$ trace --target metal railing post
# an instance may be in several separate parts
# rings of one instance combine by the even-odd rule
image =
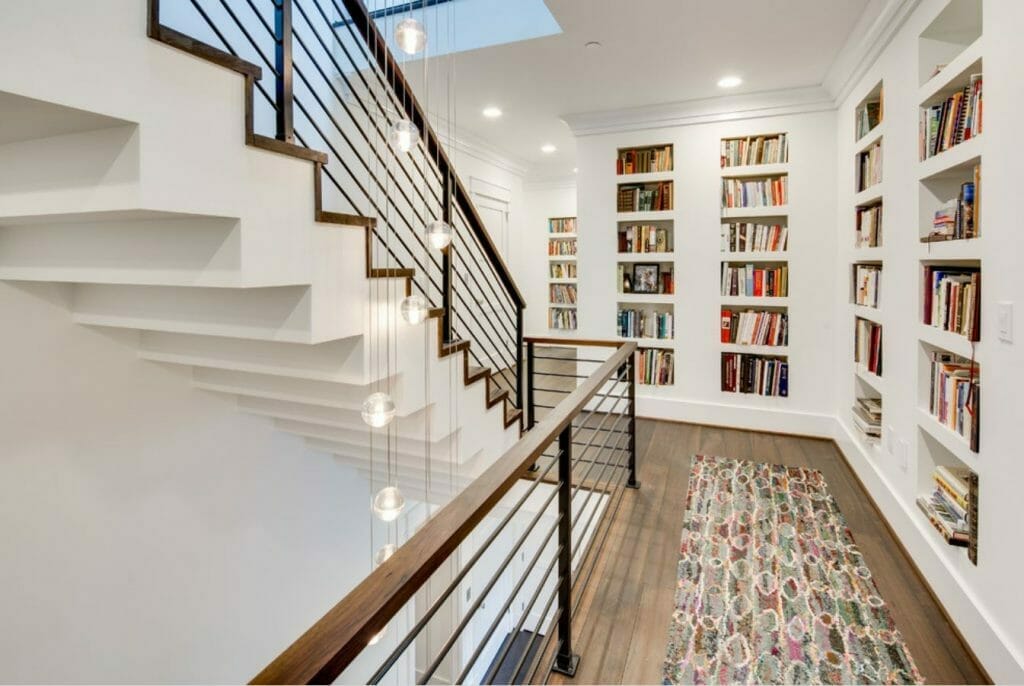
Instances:
[[[527,430],[531,429],[535,426],[536,422],[535,389],[535,343],[529,340],[526,344],[526,368],[524,372],[526,379],[526,395],[525,402],[526,422]]]
[[[516,340],[515,338],[516,354],[516,406],[521,410],[525,410],[524,393],[524,386],[527,372],[524,368],[523,331],[524,326],[523,317],[523,308],[517,305]]]
[[[629,421],[628,425],[629,437],[629,461],[629,476],[626,484],[628,488],[638,489],[640,484],[636,476],[636,468],[637,464],[636,455],[636,381],[635,356],[631,356],[626,364],[627,370],[627,380],[629,391]]]
[[[275,83],[276,105],[276,138],[289,143],[294,142],[293,105],[293,73],[292,50],[293,45],[292,24],[292,0],[274,0],[275,34],[275,64],[276,78]]]
[[[442,219],[452,230],[452,242],[442,252],[442,331],[445,342],[451,342],[453,338],[453,318],[452,314],[453,298],[453,261],[454,235],[452,197],[452,180],[450,174],[445,174],[443,180]]]
[[[552,667],[552,671],[571,677],[576,675],[580,658],[572,652],[572,558],[573,554],[572,535],[572,426],[571,423],[559,434],[558,445],[559,492],[558,497],[559,527],[558,537],[559,543],[558,574],[559,575],[558,602],[559,611],[557,632],[558,648]]]

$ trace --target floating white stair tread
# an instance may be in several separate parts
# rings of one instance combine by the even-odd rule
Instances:
[[[361,409],[362,403],[375,388],[370,385],[338,383],[202,367],[194,367],[193,372],[193,380],[197,385],[236,389],[238,394],[323,405],[348,409]],[[398,374],[391,379],[391,387],[398,385]],[[396,405],[401,408],[402,403],[400,398],[395,398]]]
[[[281,419],[275,421],[275,425],[279,430],[308,438],[315,438],[333,443],[341,444],[355,451],[351,454],[370,454],[371,448],[376,455],[384,455],[388,444],[387,430],[374,430],[371,436],[371,430],[365,425],[361,429],[332,427],[289,420]],[[423,461],[427,457],[427,445],[424,435],[417,437],[391,437],[391,448],[399,454]],[[447,462],[455,448],[455,443],[458,439],[457,432],[442,438],[433,438],[429,444],[429,454],[431,458]]]
[[[184,322],[176,320],[165,320],[104,314],[74,312],[71,319],[80,324],[106,327],[142,330],[239,338],[252,338],[260,340],[299,343],[315,343],[310,333],[299,331],[284,331],[277,329],[206,323]]]

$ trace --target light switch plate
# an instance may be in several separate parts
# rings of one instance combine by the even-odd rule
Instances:
[[[1002,301],[997,303],[997,315],[998,335],[999,339],[1005,342],[1012,342],[1013,338],[1013,303],[1008,301]]]

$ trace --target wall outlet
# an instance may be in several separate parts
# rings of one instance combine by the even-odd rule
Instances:
[[[1013,338],[1013,303],[1008,301],[1002,301],[997,303],[997,316],[998,338],[1005,342],[1012,342]]]
[[[906,472],[908,469],[908,459],[909,445],[907,441],[903,439],[899,439],[897,442],[897,463],[901,471]]]
[[[892,425],[888,425],[885,427],[884,438],[884,448],[889,455],[893,455],[894,451],[895,431]]]

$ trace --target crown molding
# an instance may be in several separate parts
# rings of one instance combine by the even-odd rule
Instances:
[[[820,85],[730,96],[723,96],[615,110],[585,112],[562,115],[575,136],[582,136],[728,121],[792,114],[835,110],[877,60],[921,0],[872,0],[844,44]]]

